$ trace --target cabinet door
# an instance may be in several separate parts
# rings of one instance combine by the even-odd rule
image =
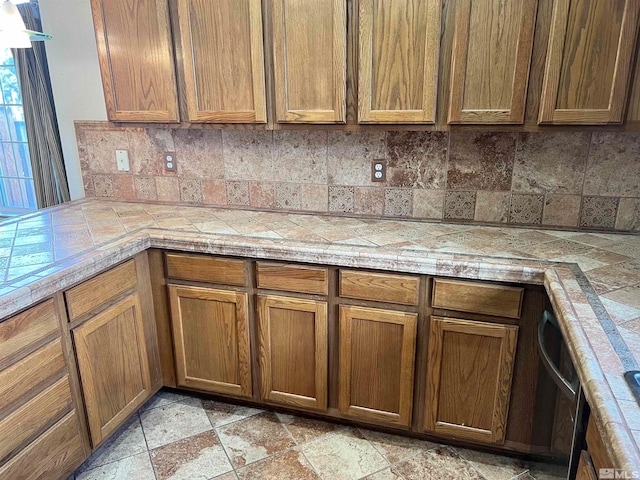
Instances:
[[[169,291],[177,373],[177,384],[181,386],[243,397],[250,397],[252,393],[251,382],[251,369],[248,315],[248,298],[246,293],[225,290],[169,285]]]
[[[91,0],[98,51],[107,111],[109,120],[119,122],[179,122],[177,93],[173,52],[167,0]]]
[[[327,405],[327,368],[328,363],[327,312],[327,303],[317,301],[275,296],[262,296],[258,296],[260,385],[262,399],[271,402],[326,411]]]
[[[264,59],[261,0],[218,0],[214,2],[199,0],[179,0],[178,5],[182,60],[189,122],[235,123],[266,123]]]
[[[448,123],[473,124],[521,124],[524,120],[527,86],[532,53],[536,14],[538,0],[457,0],[455,6],[455,27],[451,79],[451,96]]]
[[[636,0],[555,0],[546,63],[539,119],[539,123],[570,124],[596,124],[621,123],[628,93],[632,63],[639,23],[640,2]]]
[[[504,440],[517,340],[518,327],[506,325],[446,318],[431,317],[427,372],[427,389],[425,409],[425,430],[440,435],[487,443],[502,444]]]
[[[125,298],[81,325],[72,331],[77,357],[92,443],[95,447],[112,433],[152,395],[149,365],[144,319],[141,308],[139,295],[136,293]]]
[[[360,0],[359,5],[359,123],[434,123],[436,108],[437,72],[441,15],[441,0]]]
[[[293,123],[345,123],[346,85],[346,0],[273,0],[273,33],[276,103],[277,121]]]
[[[343,414],[359,419],[408,427],[411,419],[417,326],[417,314],[342,305],[340,309],[339,324],[339,368],[340,372],[339,391],[339,410]]]

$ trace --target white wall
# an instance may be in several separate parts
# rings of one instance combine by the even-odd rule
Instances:
[[[96,47],[89,0],[38,0],[43,26],[43,31],[53,36],[52,40],[47,41],[46,48],[55,103],[60,130],[63,151],[72,199],[84,197],[84,192],[76,144],[74,124],[75,120],[107,120]]]

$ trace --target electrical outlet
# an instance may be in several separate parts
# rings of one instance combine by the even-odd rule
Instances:
[[[130,171],[130,167],[129,154],[128,150],[115,150],[116,155],[117,167],[118,171],[126,171],[126,172]]]
[[[177,169],[176,156],[175,152],[165,152],[163,158],[163,162],[165,170],[165,171],[170,172],[177,172]]]
[[[386,160],[372,160],[371,177],[371,182],[386,182],[386,172],[387,168]]]

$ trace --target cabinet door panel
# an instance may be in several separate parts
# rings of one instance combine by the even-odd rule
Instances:
[[[176,357],[177,381],[178,385],[220,393],[246,397],[251,397],[251,370],[248,313],[248,298],[246,293],[224,290],[169,285],[169,290]]]
[[[557,0],[554,5],[543,87],[539,123],[574,124],[601,124],[622,122],[628,90],[636,39],[639,26],[640,3],[634,0],[612,0],[605,2],[594,0]]]
[[[427,391],[425,409],[425,429],[436,434],[474,441],[501,444],[504,440],[517,340],[518,327],[498,324],[436,317],[432,317],[431,321],[428,354],[427,379]]]
[[[346,83],[346,0],[273,0],[274,57],[277,121],[295,123],[345,123]]]
[[[266,123],[265,84],[261,0],[218,0],[214,2],[203,0],[179,0],[178,9],[183,64],[189,120],[194,122],[231,123]]]
[[[347,306],[340,306],[340,321],[339,362],[340,366],[339,409],[342,414],[366,420],[393,424],[408,427],[411,419],[417,321],[416,314],[377,309]]]
[[[151,391],[151,383],[144,323],[139,297],[137,293],[122,300],[73,330],[73,335],[92,441],[94,447],[111,434],[155,392]]]
[[[510,0],[457,0],[455,10],[455,31],[452,63],[451,96],[448,123],[493,124],[523,123],[524,119],[527,86],[532,53],[536,13],[538,0],[524,0],[515,2]]]
[[[263,400],[295,406],[324,410],[327,408],[327,367],[328,363],[327,312],[327,302],[272,296],[259,296],[259,341],[260,345],[259,358],[261,371],[260,382]]]
[[[437,85],[437,72],[441,15],[441,0],[360,0],[359,5],[359,119],[359,123],[434,123]]]
[[[179,122],[177,93],[173,52],[167,0],[91,0],[98,52],[106,104],[109,120],[121,122]]]

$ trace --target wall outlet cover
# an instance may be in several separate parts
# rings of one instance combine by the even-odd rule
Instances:
[[[385,182],[386,180],[387,163],[386,160],[373,160],[371,166],[371,182]]]
[[[177,172],[176,152],[164,152],[163,156],[163,160],[164,168],[166,172]]]

